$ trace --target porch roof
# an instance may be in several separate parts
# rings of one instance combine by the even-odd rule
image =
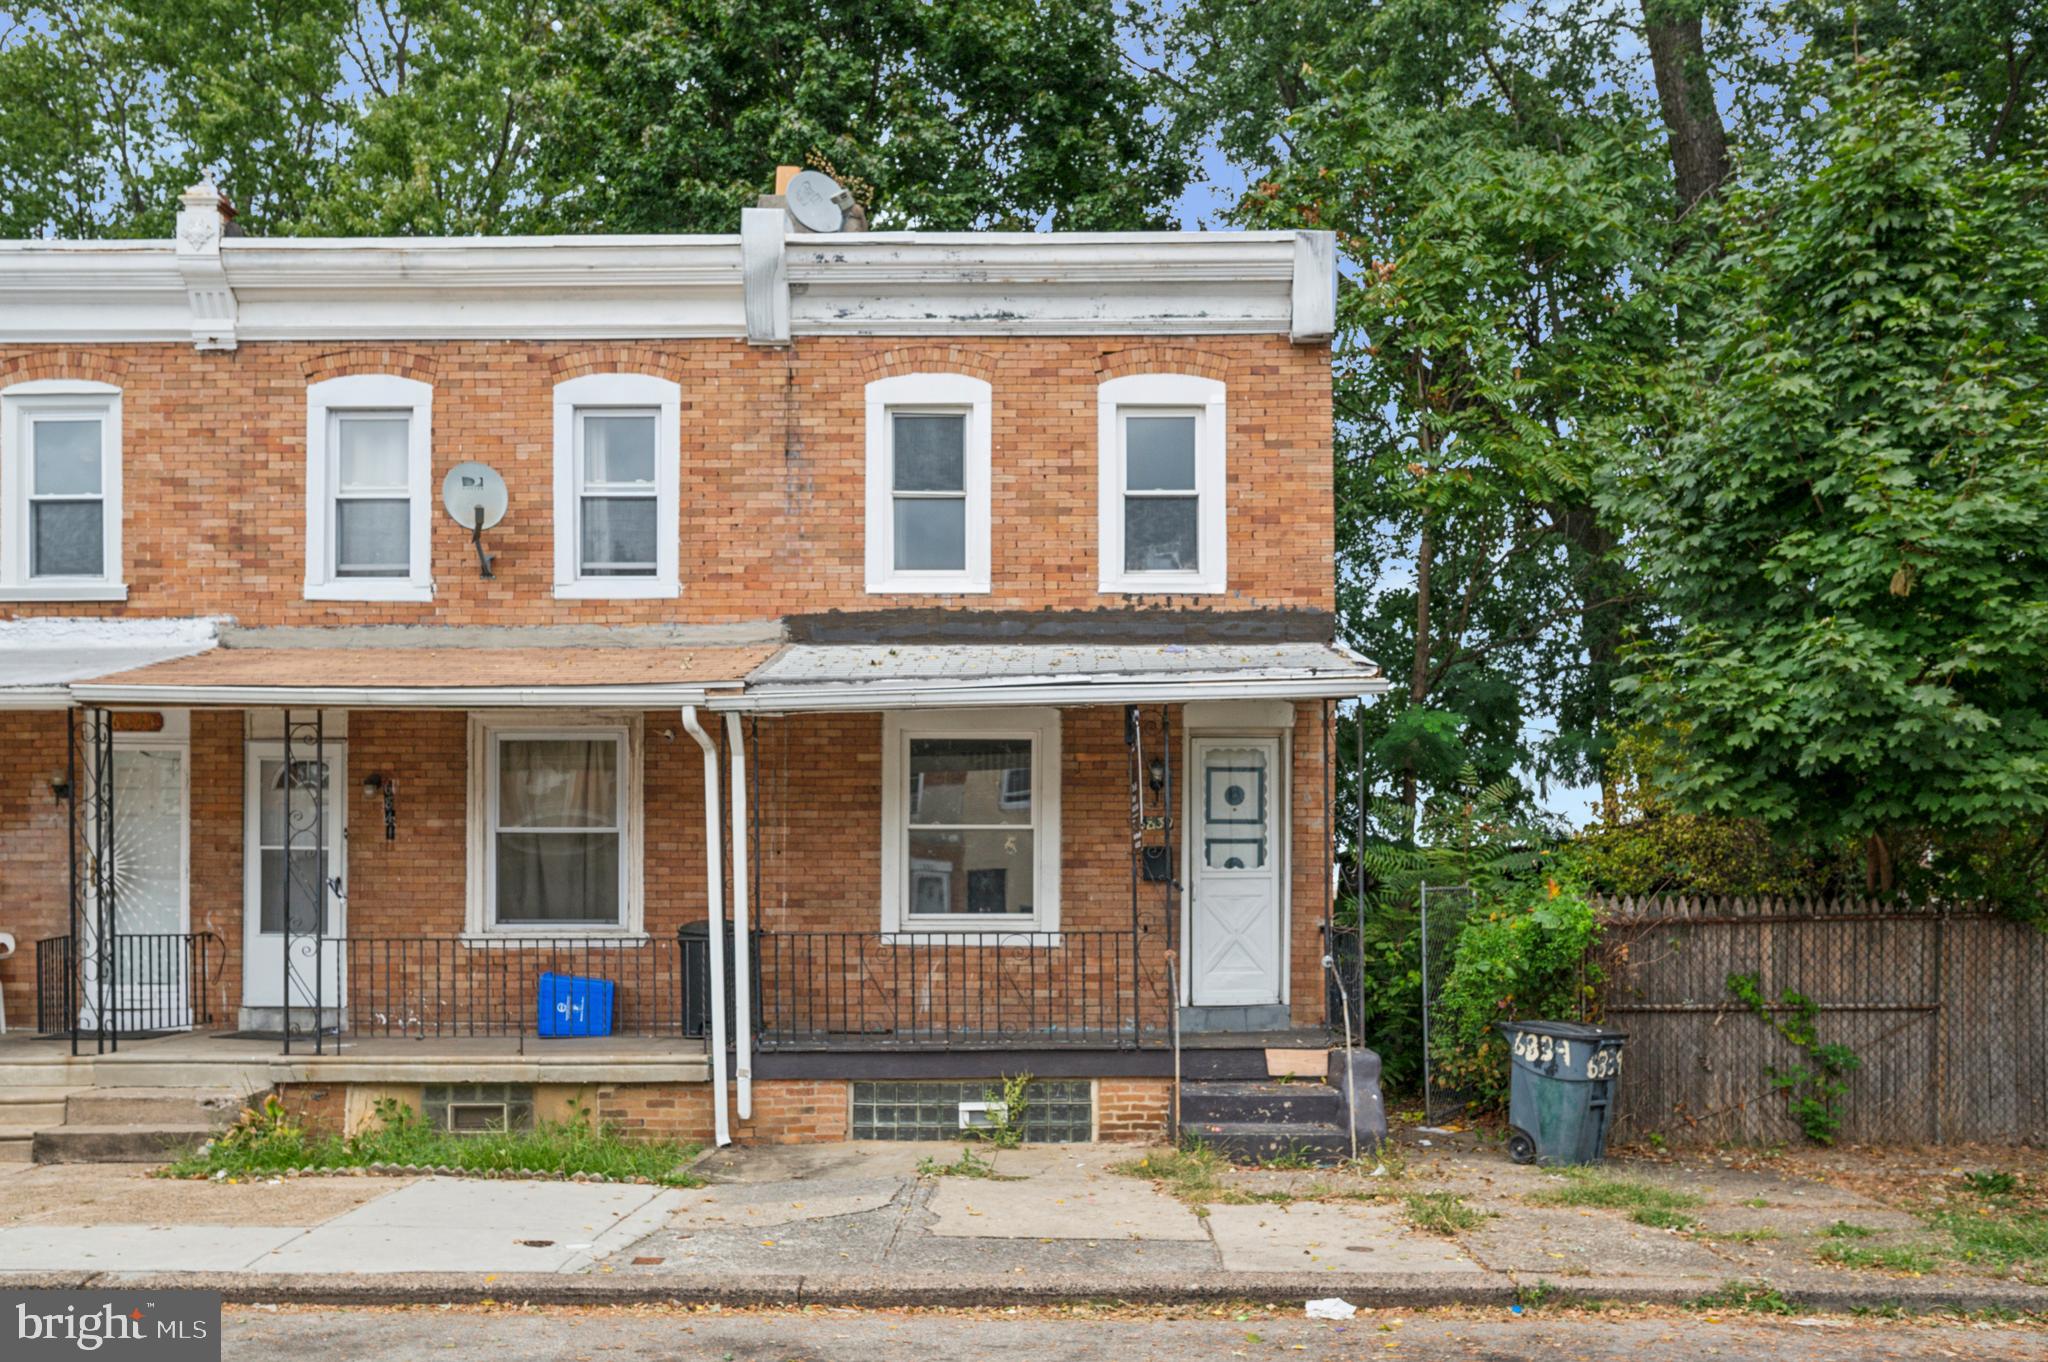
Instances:
[[[1250,698],[1295,699],[1350,698],[1382,691],[1386,685],[1376,665],[1338,644],[1287,642],[1223,644],[961,644],[789,645],[753,670],[742,693],[713,698],[713,709],[800,711],[961,707],[1013,703],[1070,705]]]
[[[661,708],[705,703],[708,692],[738,688],[745,676],[775,652],[775,644],[749,646],[526,648],[411,647],[314,648],[228,648],[109,675],[70,688],[76,697],[87,702],[208,706],[314,706],[360,708],[465,708],[617,705],[632,708]]]
[[[35,618],[0,622],[0,709],[66,709],[72,704],[71,685],[203,652],[217,644],[216,622],[209,619],[136,620]]]

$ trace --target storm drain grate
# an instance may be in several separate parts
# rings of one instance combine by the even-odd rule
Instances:
[[[1001,1080],[982,1081],[946,1082],[875,1081],[853,1083],[852,1135],[856,1139],[887,1140],[947,1140],[961,1137],[961,1105],[1000,1102]],[[1028,1143],[1087,1142],[1092,1136],[1092,1084],[1086,1080],[1035,1080],[1029,1084],[1024,1126]]]

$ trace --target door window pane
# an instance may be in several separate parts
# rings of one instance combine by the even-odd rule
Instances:
[[[34,420],[34,496],[97,496],[101,493],[102,425],[98,419]]]
[[[95,500],[36,501],[31,504],[31,575],[37,577],[98,577],[104,574],[104,519],[103,502]]]
[[[343,577],[404,577],[410,574],[410,503],[404,499],[344,499],[336,503],[336,574]]]
[[[1199,570],[1198,525],[1198,497],[1128,497],[1125,504],[1125,570],[1132,572],[1186,572]]]
[[[1206,868],[1222,870],[1251,870],[1265,867],[1268,857],[1269,798],[1267,756],[1261,748],[1213,750],[1204,757],[1202,779],[1203,855]]]
[[[1196,418],[1191,415],[1131,415],[1125,421],[1127,488],[1133,491],[1194,491],[1196,487]]]
[[[925,571],[964,571],[966,557],[966,498],[897,498],[894,505],[895,565],[898,570]]]
[[[312,760],[294,759],[292,781],[287,789],[284,761],[273,757],[260,760],[258,768],[258,823],[259,931],[276,934],[285,930],[285,904],[289,901],[292,934],[331,931],[330,847],[325,844],[332,831],[321,826],[321,814],[333,812],[331,773]]]

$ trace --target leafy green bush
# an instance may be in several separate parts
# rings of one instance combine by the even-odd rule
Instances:
[[[1498,1022],[1520,1018],[1576,1018],[1598,984],[1598,971],[1587,956],[1599,935],[1598,924],[1576,871],[1563,858],[1546,857],[1551,872],[1539,878],[1504,880],[1473,886],[1479,903],[1456,940],[1451,971],[1441,990],[1432,1022],[1431,1050],[1434,1076],[1444,1087],[1468,1094],[1485,1104],[1499,1106],[1507,1097],[1509,1068],[1508,1044],[1495,1028]]]

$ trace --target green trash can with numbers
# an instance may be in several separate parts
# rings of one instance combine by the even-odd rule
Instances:
[[[1518,1164],[1571,1165],[1599,1162],[1604,1156],[1627,1033],[1581,1023],[1532,1020],[1497,1023],[1509,1043],[1511,1063],[1509,1157]]]

